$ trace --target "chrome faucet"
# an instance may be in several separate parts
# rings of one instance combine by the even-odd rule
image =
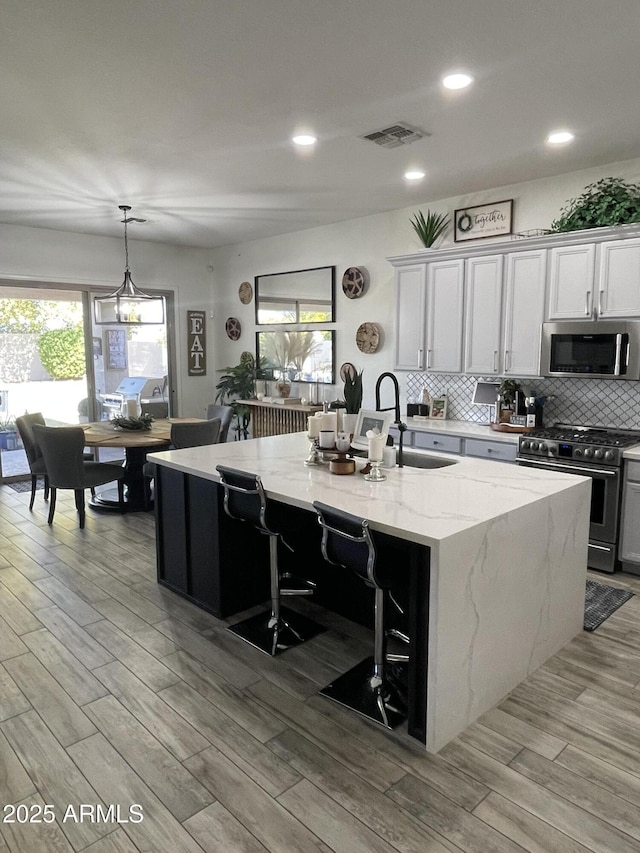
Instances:
[[[403,468],[403,435],[407,428],[407,425],[401,421],[400,410],[400,395],[399,384],[396,376],[390,372],[385,372],[378,377],[375,388],[376,411],[387,411],[394,410],[395,414],[395,423],[399,432],[398,459],[398,466]],[[380,405],[380,386],[383,379],[387,377],[391,379],[394,386],[395,402],[394,406],[382,409]]]

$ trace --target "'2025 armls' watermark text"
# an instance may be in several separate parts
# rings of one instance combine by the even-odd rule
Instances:
[[[100,804],[68,804],[65,809],[60,819],[60,823],[97,823],[116,824],[139,823],[143,820],[143,807],[139,804],[133,804],[124,807],[119,804],[104,805]],[[54,823],[58,816],[54,805],[48,804],[16,805],[8,804],[3,807],[1,823]]]

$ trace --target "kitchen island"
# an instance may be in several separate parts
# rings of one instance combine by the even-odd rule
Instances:
[[[303,465],[309,446],[305,435],[301,433],[153,454],[149,458],[157,463],[156,498],[159,582],[223,617],[267,599],[268,564],[265,537],[224,515],[215,465],[222,464],[260,474],[266,491],[289,526],[299,562],[326,577],[329,584],[348,587],[352,580],[321,561],[313,501],[318,500],[368,519],[386,557],[409,572],[410,606],[409,732],[434,753],[481,715],[582,630],[591,485],[585,478],[468,458],[431,470],[408,468],[387,470],[388,480],[378,483],[366,482],[361,475],[335,476],[324,466],[309,469]],[[335,602],[346,597],[340,588]]]

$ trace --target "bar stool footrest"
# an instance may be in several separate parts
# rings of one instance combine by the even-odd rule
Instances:
[[[406,706],[399,694],[387,680],[380,686],[372,686],[371,681],[373,676],[374,660],[372,656],[364,660],[321,690],[320,694],[389,729],[393,729],[406,718]]]
[[[288,573],[280,573],[280,596],[306,595],[313,595],[316,590],[316,583]]]
[[[282,651],[300,644],[325,631],[325,627],[314,621],[287,608],[281,608],[279,626],[271,626],[271,614],[267,612],[259,613],[229,627],[228,630],[232,632],[256,648],[272,656]]]

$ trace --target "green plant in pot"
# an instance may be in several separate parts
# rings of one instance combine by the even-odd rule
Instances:
[[[450,223],[449,217],[445,214],[432,213],[429,209],[426,216],[419,210],[410,221],[415,231],[425,248],[432,248],[437,240],[444,234]]]
[[[608,177],[587,186],[582,194],[576,198],[569,200],[561,210],[561,215],[551,223],[551,230],[555,232],[565,232],[596,227],[613,226],[636,222],[640,222],[640,185],[626,182],[620,178]]]
[[[349,370],[344,373],[344,396],[346,413],[343,417],[343,430],[349,434],[353,434],[358,413],[362,407],[363,389],[362,379],[363,375],[363,371],[353,371]]]
[[[248,430],[250,419],[250,410],[245,406],[239,405],[235,401],[239,399],[250,399],[254,397],[254,386],[256,375],[256,365],[252,356],[248,357],[243,355],[239,364],[235,366],[222,368],[225,372],[216,386],[217,393],[215,400],[232,406],[234,410],[234,417],[236,421],[234,428],[237,438],[248,438]],[[262,359],[260,367],[264,367],[264,359]]]

